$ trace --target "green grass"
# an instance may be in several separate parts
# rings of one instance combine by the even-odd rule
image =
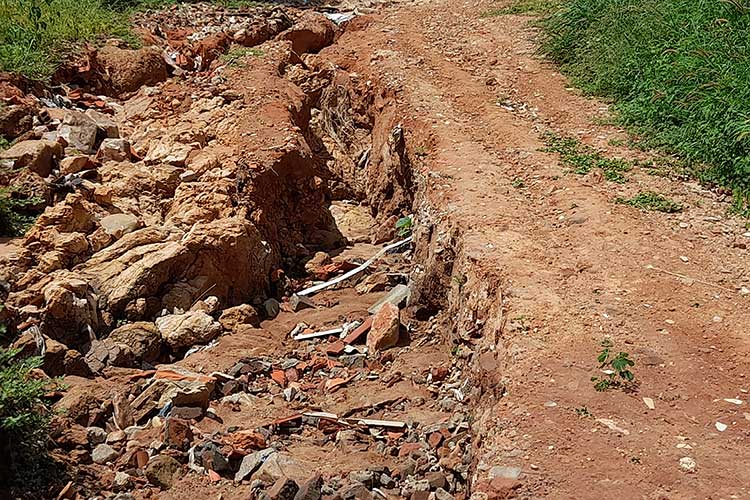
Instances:
[[[41,200],[35,198],[27,199],[17,199],[11,196],[7,189],[0,189],[0,236],[22,236],[36,220],[37,215],[30,212],[28,206],[38,204]]]
[[[41,365],[41,358],[18,359],[18,350],[11,350],[0,348],[0,451],[4,458],[0,462],[0,476],[3,480],[0,490],[6,490],[30,493],[43,487],[55,478],[53,465],[47,454],[47,445],[48,428],[51,412],[44,398],[45,391],[54,384],[47,380],[34,379],[30,375],[31,371]]]
[[[682,205],[658,193],[650,191],[644,191],[629,199],[619,198],[615,199],[617,203],[626,204],[643,210],[656,211],[666,213],[676,213],[682,211]]]
[[[559,0],[515,0],[508,6],[501,8],[487,10],[480,15],[480,17],[493,17],[512,14],[516,15],[527,14],[545,14],[550,12],[556,8],[559,4]]]
[[[15,72],[35,80],[47,79],[55,70],[62,59],[76,50],[84,42],[95,43],[109,37],[119,37],[130,41],[134,41],[126,14],[115,10],[101,0],[0,0],[0,71]]]
[[[543,137],[547,146],[543,151],[559,153],[562,164],[570,168],[576,174],[584,175],[595,169],[601,170],[605,179],[612,182],[623,183],[627,180],[624,173],[632,169],[634,162],[622,159],[605,157],[589,146],[583,144],[575,138],[559,136],[551,132],[546,132]]]
[[[541,23],[543,27],[542,51],[561,65],[562,70],[587,92],[611,99],[618,121],[637,134],[645,147],[655,147],[680,156],[703,181],[731,188],[740,207],[747,208],[750,195],[750,1],[741,0],[569,0]]]
[[[240,47],[229,51],[221,56],[221,60],[230,66],[239,67],[244,66],[243,59],[249,56],[254,57],[263,57],[264,53],[262,50],[255,48]]]

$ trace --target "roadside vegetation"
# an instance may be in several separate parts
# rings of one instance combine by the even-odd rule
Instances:
[[[654,147],[680,156],[703,181],[732,189],[736,199],[736,208],[747,213],[750,200],[750,34],[750,3],[746,0],[705,1],[701,0],[572,0],[562,3],[541,22],[543,53],[558,63],[574,82],[588,93],[609,98],[613,101],[617,120],[635,132],[644,147]]]
[[[626,204],[642,210],[663,212],[664,213],[674,213],[681,212],[683,208],[682,205],[658,193],[650,191],[642,191],[630,199],[616,198],[616,203]]]
[[[41,363],[41,358],[29,358],[22,360],[18,358],[18,351],[0,348],[0,450],[4,458],[0,462],[0,477],[5,478],[6,482],[0,486],[0,490],[19,488],[25,491],[33,491],[41,487],[50,480],[54,472],[51,459],[47,456],[47,443],[51,413],[43,397],[50,381],[42,379],[34,379],[31,374]]]
[[[138,10],[162,8],[179,2],[175,0],[0,0],[0,70],[19,74],[33,80],[47,80],[65,58],[78,51],[86,44],[99,44],[108,38],[121,38],[136,47],[139,42],[132,32],[129,17],[133,11]],[[217,0],[213,2],[228,8],[255,5],[253,0]]]
[[[0,0],[0,71],[14,72],[31,79],[40,80],[48,78],[65,56],[79,49],[81,44],[88,42],[93,43],[109,37],[119,37],[134,41],[129,29],[126,12],[117,10],[115,4],[108,4],[100,0]]]

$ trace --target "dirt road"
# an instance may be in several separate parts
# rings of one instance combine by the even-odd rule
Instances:
[[[450,228],[458,234],[445,248],[456,255],[450,294],[454,312],[478,305],[474,315],[486,321],[479,348],[497,357],[477,371],[503,387],[502,398],[480,400],[475,426],[481,437],[477,470],[479,480],[493,465],[521,466],[519,497],[612,498],[622,495],[641,498],[742,498],[748,495],[747,469],[750,461],[745,442],[750,428],[747,373],[748,365],[746,274],[746,235],[743,221],[727,217],[728,205],[693,182],[669,181],[636,168],[622,185],[605,181],[600,174],[577,175],[560,165],[556,154],[542,152],[544,131],[575,137],[609,155],[643,159],[644,153],[613,146],[625,137],[622,130],[602,124],[607,116],[607,105],[578,95],[553,67],[535,56],[534,31],[525,17],[509,15],[484,18],[480,15],[498,4],[440,1],[394,8],[344,35],[329,51],[358,62],[346,66],[351,72],[367,66],[396,90],[407,127],[412,122],[426,142],[422,170],[427,186],[418,221],[433,225],[433,236]],[[590,377],[598,374],[596,358],[605,337],[632,356],[638,388],[632,394],[617,390],[595,392]],[[613,202],[645,190],[660,192],[684,204],[685,210],[677,215],[644,212]],[[472,301],[472,295],[489,291],[491,300]],[[642,398],[652,398],[655,409],[649,409]],[[467,325],[459,322],[457,334]]]

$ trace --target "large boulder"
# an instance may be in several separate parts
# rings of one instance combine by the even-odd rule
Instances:
[[[284,40],[288,40],[292,42],[292,50],[299,55],[306,53],[314,53],[331,44],[334,40],[336,29],[335,24],[322,14],[311,11],[305,11],[299,19],[297,23],[279,35],[277,39]]]
[[[209,342],[219,335],[222,331],[221,325],[210,316],[202,311],[190,311],[183,314],[167,315],[156,320],[156,325],[162,338],[168,345],[174,349],[189,347],[205,344]]]
[[[0,159],[13,161],[13,168],[19,169],[24,167],[43,177],[49,176],[62,155],[62,147],[59,143],[43,140],[26,140],[15,144],[5,151],[0,152]]]
[[[116,96],[137,90],[144,85],[152,85],[168,79],[167,65],[162,55],[162,50],[157,47],[146,47],[136,50],[119,48],[113,45],[107,45],[97,51],[96,60],[108,80],[102,83],[102,91]]]
[[[170,228],[147,227],[125,235],[118,241],[94,255],[80,270],[90,277],[100,293],[100,302],[115,315],[122,313],[129,304],[141,298],[159,297],[163,308],[188,310],[194,301],[210,288],[212,294],[218,297],[221,303],[231,305],[241,303],[264,292],[273,259],[254,226],[238,218],[228,218],[205,223],[197,223],[186,233]]]

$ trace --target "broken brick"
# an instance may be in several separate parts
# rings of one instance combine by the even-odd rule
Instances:
[[[284,371],[279,369],[274,369],[271,373],[271,377],[278,385],[282,387],[286,387],[288,381],[286,375]]]
[[[351,344],[359,340],[363,335],[369,331],[372,325],[372,317],[367,317],[362,324],[346,336],[342,341],[346,344]]]

